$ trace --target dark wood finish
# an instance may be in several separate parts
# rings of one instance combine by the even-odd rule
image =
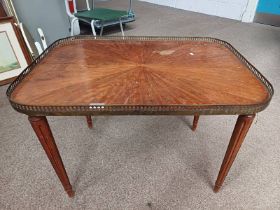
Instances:
[[[239,150],[252,123],[254,119],[255,115],[240,115],[238,118],[229,143],[220,171],[215,184],[214,191],[218,192],[222,185],[236,157]]]
[[[29,116],[29,120],[37,136],[47,155],[53,167],[63,186],[69,197],[73,197],[74,196],[74,192],[70,183],[60,155],[48,123],[46,117],[43,116],[39,117],[35,117]]]
[[[193,123],[192,130],[195,131],[197,127],[199,118],[199,115],[194,115]]]
[[[16,78],[17,77],[13,77],[8,79],[2,80],[0,82],[0,86],[2,86],[13,82]]]
[[[181,105],[186,106],[221,105],[225,106],[262,104],[271,98],[265,86],[230,50],[221,44],[199,41],[146,41],[134,40],[130,41],[98,40],[77,40],[68,44],[60,45],[51,50],[45,58],[35,66],[33,71],[24,78],[11,95],[11,99],[14,103],[41,106],[68,106],[97,104],[108,105]]]
[[[93,128],[93,124],[91,116],[86,116],[86,117],[88,128],[91,128],[89,129]]]
[[[12,23],[13,28],[14,30],[19,43],[22,51],[26,60],[26,61],[29,66],[32,62],[32,58],[30,54],[28,49],[21,32],[19,28],[16,26],[16,22],[14,17],[0,17],[0,23],[3,23],[8,22]]]
[[[6,17],[7,15],[2,4],[2,2],[0,2],[0,17]]]

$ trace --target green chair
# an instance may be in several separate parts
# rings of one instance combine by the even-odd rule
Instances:
[[[73,0],[74,10],[74,11],[73,15],[70,11],[66,11],[70,17],[71,17],[74,22],[74,20],[78,20],[84,22],[85,22],[91,25],[93,35],[96,36],[96,32],[95,28],[100,29],[100,36],[102,36],[103,30],[104,27],[109,26],[115,25],[119,24],[123,37],[124,35],[123,28],[123,24],[134,21],[135,20],[135,16],[131,8],[131,0],[130,1],[129,11],[119,10],[117,10],[105,8],[96,8],[90,9],[88,0],[83,0],[86,2],[87,8],[86,10],[81,11],[77,11],[76,6],[76,0]],[[66,10],[67,10],[67,6],[66,5]],[[69,14],[70,12],[71,16]],[[72,28],[72,23],[71,26]]]

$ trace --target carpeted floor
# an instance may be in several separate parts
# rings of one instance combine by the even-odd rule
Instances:
[[[94,128],[91,130],[87,128],[84,117],[52,117],[48,118],[62,156],[67,171],[76,193],[75,197],[70,200],[65,193],[32,129],[28,122],[27,117],[14,111],[5,96],[7,85],[0,88],[0,209],[194,209],[280,209],[280,137],[279,121],[280,111],[279,107],[280,73],[280,28],[256,24],[251,24],[164,7],[136,1],[134,7],[138,20],[126,27],[126,35],[208,36],[223,39],[231,43],[269,79],[275,88],[275,95],[269,107],[258,115],[220,192],[216,194],[212,189],[237,116],[202,116],[197,131],[193,133],[189,127],[192,120],[191,116],[182,117],[176,116],[136,116],[96,117],[94,121]],[[120,8],[127,5],[127,1],[110,1],[110,4],[117,3]]]

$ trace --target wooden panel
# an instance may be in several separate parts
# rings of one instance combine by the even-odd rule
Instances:
[[[12,100],[21,104],[33,104],[46,106],[51,105],[88,105],[93,103],[116,104],[167,105],[171,104],[194,105],[229,105],[240,104],[244,105],[261,103],[267,99],[268,93],[263,85],[232,52],[222,45],[215,43],[196,41],[175,42],[171,41],[129,41],[125,42],[100,40],[96,41],[88,40],[74,42],[70,45],[60,46],[49,53],[21,83],[12,94]]]

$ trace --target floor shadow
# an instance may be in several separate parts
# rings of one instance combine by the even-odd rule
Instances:
[[[211,188],[213,189],[214,187],[213,177],[209,172],[212,168],[211,164],[209,167],[209,162],[206,162],[204,158],[203,160],[196,162],[195,168],[194,166],[193,169],[195,173],[196,173],[199,178]]]
[[[184,116],[178,116],[178,118],[184,122],[191,130],[192,128],[192,122],[193,118],[192,120],[191,116],[186,116],[188,117]]]
[[[118,24],[116,25],[104,27],[103,34],[103,36],[115,36],[116,33],[121,33],[120,26]],[[92,35],[92,30],[90,25],[82,22],[80,22],[80,35]],[[133,30],[134,28],[133,26],[129,25],[129,23],[123,25],[124,34],[129,31]],[[96,29],[96,32],[99,37],[100,31],[100,29]],[[120,35],[117,36],[121,36],[121,34]]]

